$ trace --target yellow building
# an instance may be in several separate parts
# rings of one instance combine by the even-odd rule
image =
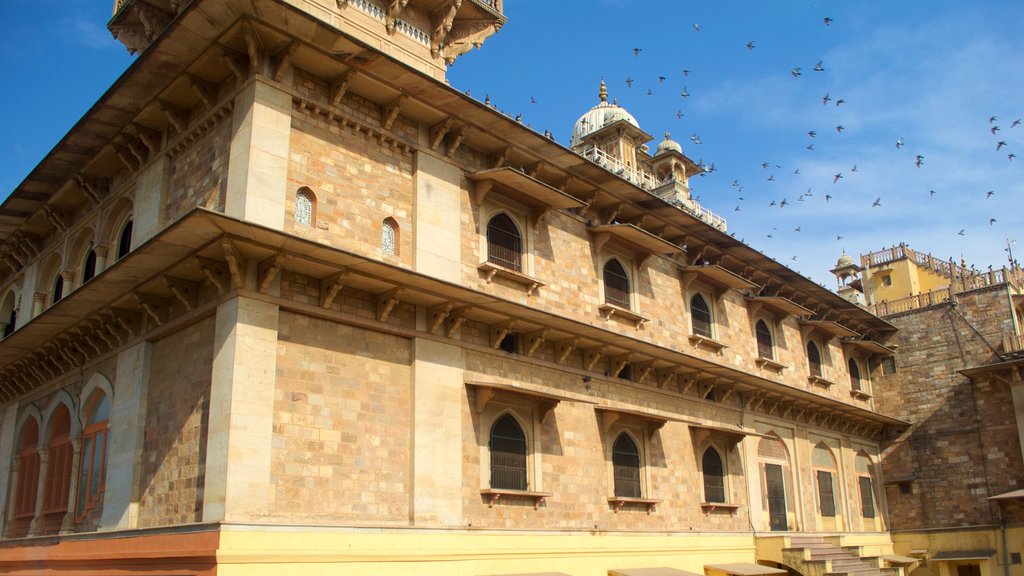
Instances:
[[[649,135],[602,88],[565,147],[445,84],[445,66],[505,23],[500,0],[191,0],[118,0],[109,28],[139,58],[0,207],[0,309],[4,338],[0,346],[0,571],[10,574],[355,574],[480,575],[513,573],[646,576],[694,573],[742,576],[776,573],[898,575],[918,561],[894,555],[881,464],[888,441],[908,423],[878,406],[880,361],[892,355],[893,325],[730,237],[725,221],[690,198],[688,179],[698,168],[669,137],[648,154]]]

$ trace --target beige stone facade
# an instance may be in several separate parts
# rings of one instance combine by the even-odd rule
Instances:
[[[144,54],[71,135],[94,138],[84,161],[81,149],[59,145],[4,205],[13,216],[0,225],[4,268],[0,312],[10,328],[0,347],[0,567],[11,573],[75,568],[82,573],[134,572],[155,567],[177,574],[325,573],[385,574],[604,573],[614,569],[670,566],[702,573],[707,565],[739,562],[811,573],[837,572],[812,547],[863,558],[873,573],[900,574],[883,556],[892,552],[880,459],[888,441],[907,426],[898,413],[878,407],[879,360],[889,356],[894,326],[731,238],[720,220],[689,198],[687,179],[698,167],[664,142],[652,156],[636,146],[644,134],[625,117],[570,150],[438,81],[448,60],[504,23],[499,1],[315,2],[196,0],[176,4],[165,29],[150,35],[135,18],[153,23],[153,3],[119,2],[111,25],[119,39]],[[515,487],[500,482],[498,423],[509,423],[523,437]],[[519,235],[515,263],[493,258],[493,222],[509,222]],[[632,166],[628,179],[586,157],[598,143]],[[74,415],[69,433],[58,426],[62,408]]]

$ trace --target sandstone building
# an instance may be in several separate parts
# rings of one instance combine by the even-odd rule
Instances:
[[[907,420],[912,425],[885,448],[882,460],[885,477],[885,494],[896,551],[925,560],[914,574],[959,575],[1020,573],[1024,538],[1024,459],[1022,453],[1024,426],[1024,342],[1021,320],[1024,309],[1024,273],[1016,266],[982,272],[920,252],[904,244],[860,256],[859,263],[844,255],[833,271],[839,279],[839,292],[863,303],[899,329],[890,342],[898,354],[883,361],[881,371],[874,376],[877,408]]]
[[[882,409],[879,377],[896,327],[729,236],[725,221],[691,199],[687,180],[699,169],[668,136],[650,154],[648,133],[602,89],[565,146],[445,84],[445,66],[503,25],[501,0],[118,0],[109,28],[139,58],[0,207],[0,319],[0,571],[12,574],[505,574],[509,573],[758,575],[793,570],[809,576],[828,573],[899,574],[916,560],[893,555],[881,462],[884,446],[908,426],[896,411]]]

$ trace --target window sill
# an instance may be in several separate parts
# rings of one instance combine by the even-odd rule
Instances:
[[[490,262],[484,262],[478,265],[478,270],[484,273],[484,277],[487,283],[491,283],[496,276],[512,281],[526,287],[527,291],[527,295],[533,295],[537,289],[544,286],[540,281],[527,275],[494,264]]]
[[[729,515],[735,515],[741,506],[739,504],[703,502],[700,504],[702,511],[706,514],[710,514],[718,510],[724,511],[729,513]]]
[[[647,514],[650,514],[663,500],[641,498],[621,497],[609,497],[608,500],[609,504],[613,506],[615,513],[618,513],[621,508],[626,505],[633,505],[646,507]]]
[[[632,322],[637,329],[642,328],[643,324],[649,321],[649,319],[630,310],[611,304],[602,304],[598,309],[600,314],[603,319],[608,320],[612,319],[613,317],[620,318],[628,322]]]
[[[689,341],[694,348],[702,347],[702,346],[712,350],[720,354],[724,349],[728,347],[727,345],[712,338],[695,334],[688,337]]]
[[[538,509],[541,504],[545,503],[546,498],[553,496],[553,493],[505,489],[501,489],[487,488],[480,491],[481,495],[487,497],[488,501],[488,507],[492,508],[495,502],[503,497],[508,498],[515,498],[532,499],[534,502],[534,510]]]
[[[851,390],[850,393],[851,397],[856,398],[854,399],[866,401],[872,399],[873,397],[871,394],[861,390]]]
[[[808,379],[809,384],[821,387],[827,390],[831,388],[834,384],[833,382],[822,377],[818,376],[809,376]]]
[[[760,368],[774,371],[777,373],[781,374],[782,372],[787,366],[768,358],[759,357],[755,359],[755,364]]]

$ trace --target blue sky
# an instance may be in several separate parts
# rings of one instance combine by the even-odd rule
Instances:
[[[714,172],[690,181],[702,204],[728,219],[730,232],[775,259],[833,288],[834,281],[828,272],[843,249],[854,255],[902,242],[942,258],[964,258],[979,268],[1006,263],[1006,239],[1015,240],[1024,220],[1024,124],[1011,128],[1013,121],[1024,116],[1024,42],[1021,35],[1024,3],[1019,0],[968,2],[947,0],[798,2],[794,0],[697,2],[674,0],[504,0],[508,24],[479,50],[461,57],[449,71],[450,84],[483,100],[488,94],[496,106],[539,131],[549,130],[566,146],[574,121],[594,104],[602,77],[610,93],[654,138],[652,149],[668,130],[691,158],[716,166]],[[113,2],[77,0],[36,0],[30,3],[0,2],[0,64],[12,80],[0,95],[0,194],[7,196],[133,60],[104,28]],[[1024,257],[1023,234],[1016,255]]]

